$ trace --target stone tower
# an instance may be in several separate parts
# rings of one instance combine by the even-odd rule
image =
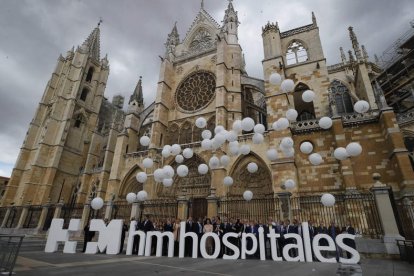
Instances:
[[[60,56],[52,76],[47,85],[38,107],[32,120],[21,149],[6,193],[2,205],[14,204],[19,205],[29,202],[33,204],[41,204],[48,201],[57,202],[61,200],[68,201],[71,193],[76,186],[79,175],[83,171],[90,145],[91,135],[97,124],[98,117],[109,72],[108,57],[100,58],[100,29],[98,25],[81,45],[68,51],[66,57]]]

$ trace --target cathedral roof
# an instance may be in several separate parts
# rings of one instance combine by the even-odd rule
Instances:
[[[142,77],[141,75],[137,84],[133,94],[131,96],[129,102],[130,103],[135,100],[135,101],[139,103],[143,103],[143,99],[142,82]]]

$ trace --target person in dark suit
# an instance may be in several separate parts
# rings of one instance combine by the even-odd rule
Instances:
[[[166,232],[173,232],[173,225],[170,218],[168,218],[165,223],[163,227],[163,231]],[[168,243],[168,239],[167,237],[163,237],[163,256],[167,256],[168,252],[168,248],[167,247]]]
[[[128,231],[128,227],[126,223],[124,221],[123,224],[121,238],[121,242],[120,253],[124,252],[123,251],[124,244],[125,240],[126,232]]]
[[[192,255],[193,239],[189,237],[187,237],[185,242],[185,256],[189,256],[191,257]],[[188,218],[186,224],[186,233],[191,232],[196,232],[196,228],[195,227],[196,225],[193,220],[191,216],[189,217]]]
[[[355,235],[355,230],[351,225],[351,223],[348,219],[346,226],[342,228],[342,233],[346,233],[348,234]],[[349,239],[344,239],[344,244],[349,246],[350,247],[354,249],[356,249],[356,247],[355,240]],[[352,254],[351,253],[347,251],[346,254],[347,254],[347,258],[351,258],[352,256]]]
[[[132,254],[138,254],[139,243],[139,239],[140,239],[139,235],[135,235],[133,241],[133,247]],[[131,222],[136,220],[135,231],[142,230],[142,227],[140,222],[138,221],[133,217],[131,218]]]
[[[324,222],[321,221],[318,227],[316,227],[316,231],[315,235],[320,234],[327,234],[328,236],[328,230],[324,223]],[[322,239],[319,241],[319,245],[322,246],[326,246],[328,245],[328,241],[326,239]],[[327,251],[321,251],[321,255],[324,257],[327,257]]]
[[[223,217],[223,221],[220,225],[220,229],[219,227],[221,233],[220,238],[220,242],[222,239],[222,237],[227,233],[232,232],[232,226],[230,222],[229,223],[227,217]],[[223,243],[221,242],[221,248],[219,256],[219,258],[224,254],[229,254],[228,252],[229,248],[225,247]],[[234,243],[230,237],[228,241],[234,244]]]
[[[95,231],[90,231],[90,221],[88,221],[86,226],[84,228],[84,239],[83,248],[82,252],[85,252],[86,250],[87,243],[91,241],[95,235]]]
[[[142,229],[146,234],[149,231],[153,231],[154,229],[154,227],[149,215],[145,215],[144,223],[143,221],[142,224]]]
[[[340,230],[338,226],[337,227],[334,221],[331,221],[331,225],[328,228],[328,233],[331,237],[333,240],[335,244],[336,250],[336,260],[339,261],[339,256],[340,254],[337,246],[335,240],[337,235],[340,234]]]

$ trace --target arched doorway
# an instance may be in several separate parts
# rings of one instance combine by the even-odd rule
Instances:
[[[133,193],[137,193],[142,190],[143,190],[143,184],[138,182],[136,179],[136,173],[144,171],[137,165],[132,168],[131,169],[124,178],[124,179],[121,183],[117,198],[117,200],[125,200],[127,194],[133,192]]]
[[[164,187],[163,185],[159,185],[157,191],[157,198],[176,199],[180,195],[186,195],[189,199],[188,212],[187,216],[191,216],[196,219],[196,218],[201,217],[202,218],[207,215],[207,196],[210,194],[211,178],[210,172],[205,175],[200,175],[198,172],[198,166],[206,162],[197,155],[195,153],[192,158],[185,160],[183,164],[189,168],[189,174],[185,177],[180,177],[177,175],[174,176],[174,181],[172,187]],[[175,171],[180,164],[174,162],[171,165]]]

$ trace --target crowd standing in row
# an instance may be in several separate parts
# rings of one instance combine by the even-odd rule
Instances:
[[[266,223],[261,220],[233,219],[215,217],[210,218],[199,218],[195,220],[190,216],[186,221],[185,232],[193,232],[197,234],[200,242],[202,234],[209,232],[214,232],[221,239],[224,234],[231,232],[240,234],[238,238],[230,237],[229,242],[241,248],[241,233],[251,233],[258,237],[259,233],[258,228],[263,227],[265,236],[266,254],[266,258],[271,259],[270,246],[270,241],[267,236],[271,229],[282,236],[277,239],[277,246],[278,256],[282,256],[282,252],[283,248],[286,244],[295,243],[295,239],[291,238],[284,238],[285,234],[295,233],[302,236],[302,225],[297,219],[276,221],[269,217]],[[174,255],[178,257],[179,240],[181,228],[181,219],[167,219],[164,221],[155,220],[153,222],[147,214],[144,219],[136,223],[136,230],[141,230],[145,232],[151,231],[172,232],[174,237]],[[322,221],[316,227],[310,219],[308,223],[310,237],[311,241],[316,234],[326,234],[333,238],[334,242],[337,235],[344,233],[355,235],[355,231],[349,220],[346,226],[339,228],[333,220],[328,227]],[[208,237],[206,241],[206,252],[211,255],[215,251],[213,238]],[[192,256],[193,240],[186,237],[185,256]],[[85,228],[85,236],[84,251],[88,241],[93,240],[94,232],[89,231],[89,223]],[[126,233],[129,229],[128,225],[124,223],[122,231],[121,244],[121,252],[122,254]],[[221,244],[219,258],[225,254],[232,255],[233,251]],[[138,254],[139,236],[134,236],[133,254]],[[355,241],[350,239],[345,239],[345,244],[355,249],[356,248]],[[164,236],[163,255],[167,256],[167,244],[168,240]],[[332,256],[338,260],[342,252],[337,248]],[[292,257],[297,256],[297,250],[290,250],[288,254]],[[156,237],[152,243],[152,254],[155,254],[156,242]],[[329,241],[321,239],[319,243],[322,246],[327,246]],[[247,239],[247,249],[252,248],[252,243],[251,239]],[[259,258],[259,249],[255,254],[248,258]],[[326,250],[321,252],[324,257],[329,257]],[[347,258],[351,257],[349,252],[347,252]],[[106,225],[109,221],[105,219]],[[131,221],[136,220],[133,217]],[[200,256],[200,251],[197,255]]]

